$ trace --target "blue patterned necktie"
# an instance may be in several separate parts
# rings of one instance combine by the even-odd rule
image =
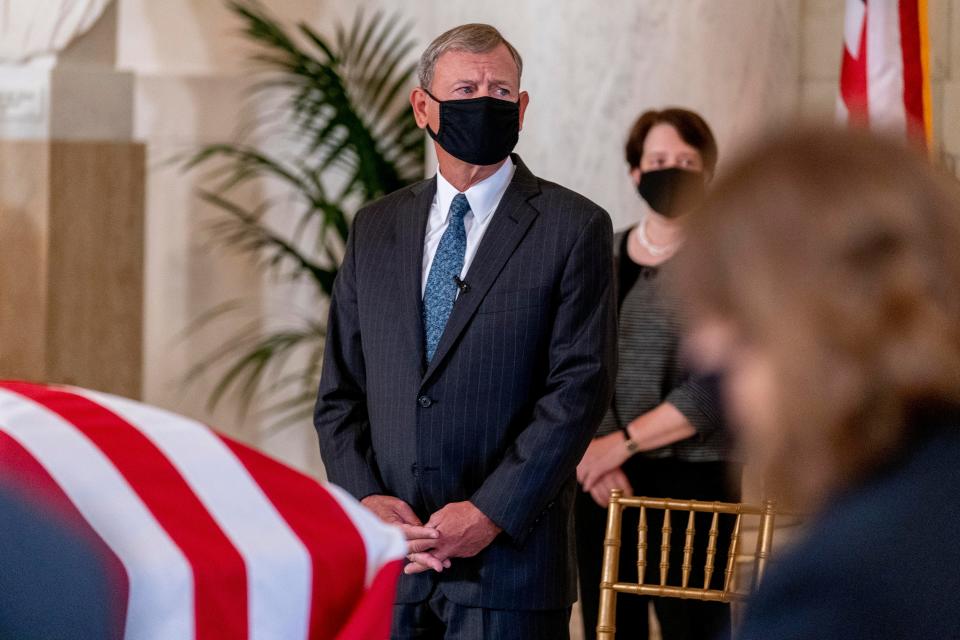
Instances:
[[[458,291],[457,281],[464,265],[466,246],[466,231],[463,218],[470,210],[470,206],[464,194],[459,192],[454,198],[450,207],[448,226],[441,238],[429,272],[425,289],[422,308],[425,337],[426,358],[428,363],[432,360],[453,307]]]

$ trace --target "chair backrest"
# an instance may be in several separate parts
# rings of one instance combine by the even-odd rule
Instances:
[[[601,579],[597,640],[613,640],[615,635],[616,593],[722,602],[732,602],[744,599],[755,589],[764,572],[771,553],[775,514],[774,502],[768,499],[757,505],[641,497],[623,497],[621,490],[613,490],[609,503]],[[619,570],[624,509],[639,508],[637,556],[637,582],[621,581]],[[743,516],[757,516],[759,520],[756,545],[748,585],[737,585],[737,565],[740,549]],[[711,514],[702,580],[693,585],[689,584],[693,568],[694,542],[696,535],[695,517],[697,513]],[[687,514],[679,584],[669,584],[672,526],[678,512]],[[659,579],[655,585],[644,578],[651,567],[647,555],[651,533],[649,525],[650,512],[663,513],[660,530]],[[729,540],[725,567],[715,567],[721,530]],[[723,571],[722,589],[711,585],[718,570]],[[726,523],[721,527],[720,515],[730,516],[724,520],[732,520],[732,528]]]

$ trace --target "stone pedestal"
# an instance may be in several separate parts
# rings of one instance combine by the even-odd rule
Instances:
[[[0,65],[0,320],[0,377],[70,383],[135,397],[140,396],[142,372],[144,148],[132,141],[132,76],[114,71],[115,12],[109,10],[93,30],[56,56],[15,65]]]

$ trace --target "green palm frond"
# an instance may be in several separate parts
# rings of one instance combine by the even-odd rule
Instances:
[[[262,222],[263,211],[249,211],[238,204],[215,193],[201,190],[198,197],[215,206],[225,214],[222,218],[210,225],[211,234],[215,240],[229,247],[255,255],[259,264],[269,267],[278,267],[284,263],[290,264],[295,277],[304,274],[311,276],[322,291],[329,294],[332,290],[336,272],[336,268],[325,268],[312,261],[308,255],[298,249],[290,242]]]
[[[250,323],[188,372],[187,381],[197,379],[212,367],[218,365],[225,365],[225,371],[215,385],[208,402],[208,408],[213,409],[233,389],[240,400],[240,411],[248,411],[251,401],[257,397],[264,377],[270,375],[280,376],[285,363],[304,347],[311,348],[322,343],[325,336],[325,328],[319,323],[308,323],[303,328],[286,329],[262,335],[258,323]],[[291,386],[312,387],[312,380],[307,380],[302,375],[286,376],[282,385],[274,385],[271,391],[277,393]]]
[[[330,295],[353,212],[363,204],[422,178],[425,161],[425,142],[404,98],[404,90],[411,84],[415,68],[410,23],[380,12],[367,16],[360,9],[349,26],[339,25],[330,40],[304,22],[289,29],[272,17],[258,0],[226,0],[226,6],[241,20],[243,36],[257,47],[250,61],[262,75],[254,85],[253,96],[266,96],[275,107],[263,116],[254,132],[264,139],[282,138],[289,151],[282,153],[248,142],[209,144],[181,160],[183,170],[204,171],[205,185],[197,195],[220,213],[209,229],[215,242],[249,254],[261,269],[314,284],[318,304]],[[272,396],[265,408],[284,422],[308,415],[318,379],[324,337],[323,326],[310,317],[301,329],[263,334],[255,324],[222,343],[187,375],[192,380],[216,365],[224,370],[209,400],[214,407],[231,392],[247,403],[259,393]],[[261,185],[264,180],[278,186],[287,196],[250,202],[249,191],[237,192],[250,183]],[[304,354],[308,364],[291,373],[282,366],[296,353]],[[219,312],[205,315],[197,326],[229,314]],[[266,220],[282,221],[272,227]]]
[[[349,35],[340,27],[334,47],[308,25],[301,23],[297,29],[307,43],[302,46],[273,21],[258,3],[233,0],[228,5],[246,20],[246,36],[266,47],[270,53],[256,55],[255,59],[264,69],[279,74],[278,83],[292,91],[287,105],[293,119],[307,136],[308,149],[316,155],[315,166],[327,168],[343,161],[353,169],[347,180],[348,192],[369,200],[397,189],[422,176],[425,147],[404,150],[402,140],[407,132],[417,128],[406,104],[395,98],[412,75],[413,63],[405,63],[415,43],[408,38],[409,24],[378,13],[368,20],[359,12]],[[382,136],[377,125],[401,114],[406,124],[389,136]]]

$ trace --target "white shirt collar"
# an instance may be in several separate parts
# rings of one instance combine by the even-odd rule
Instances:
[[[470,187],[465,194],[475,219],[481,222],[494,212],[511,181],[516,167],[509,156],[495,173]],[[438,168],[437,175],[437,203],[439,211],[445,221],[449,213],[450,208],[453,198],[460,192],[446,180]]]

